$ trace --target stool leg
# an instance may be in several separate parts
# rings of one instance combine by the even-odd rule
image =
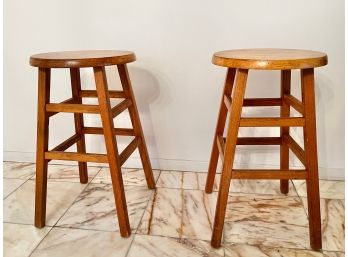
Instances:
[[[110,99],[109,101],[107,83],[105,69],[104,67],[94,67],[94,73],[99,103],[102,122],[104,133],[105,141],[109,164],[113,188],[114,196],[120,231],[121,237],[128,237],[131,233],[128,215],[125,195],[122,177],[121,168],[119,160],[118,151],[116,141],[114,134],[114,129],[113,120],[111,114]]]
[[[37,133],[36,163],[36,176],[35,209],[35,227],[41,228],[45,226],[46,210],[47,188],[47,174],[48,162],[44,156],[45,152],[48,151],[49,125],[49,118],[47,114],[45,109],[46,105],[50,100],[50,69],[44,68],[39,68],[38,87],[38,100]]]
[[[145,176],[147,183],[149,189],[153,189],[156,187],[151,165],[148,153],[146,146],[145,138],[143,133],[135,99],[131,84],[127,67],[124,63],[123,65],[117,65],[120,78],[123,89],[126,97],[132,101],[132,105],[128,108],[133,128],[137,137],[140,138],[140,143],[138,147],[143,167]]]
[[[83,127],[84,127],[83,114],[81,113],[74,113],[74,118],[75,128],[76,134],[80,134],[80,138],[77,142],[77,152],[80,153],[86,153],[85,140],[85,136],[82,131]],[[81,104],[82,102],[82,98],[78,95],[81,90],[80,72],[78,68],[71,68],[70,71],[72,94],[75,103]],[[79,169],[80,183],[85,184],[88,182],[87,163],[85,162],[78,162]]]
[[[218,161],[219,153],[217,145],[217,137],[223,134],[225,126],[228,110],[224,102],[224,96],[226,95],[230,96],[232,93],[233,86],[236,70],[229,68],[226,75],[225,83],[221,99],[219,112],[217,122],[211,153],[208,171],[205,189],[205,193],[211,193],[213,190],[214,181],[216,173],[217,165]]]
[[[301,70],[301,77],[302,99],[304,106],[305,125],[304,130],[304,148],[305,152],[306,168],[308,172],[307,185],[308,209],[309,222],[310,242],[312,249],[316,250],[320,250],[322,247],[321,228],[320,205],[319,185],[318,170],[317,148],[316,129],[315,99],[314,86],[314,68],[306,69]]]
[[[236,147],[240,121],[242,110],[245,91],[248,73],[248,70],[242,69],[238,69],[237,74],[235,89],[232,96],[232,102],[227,133],[226,144],[221,178],[215,214],[215,218],[214,223],[211,244],[214,248],[220,247],[221,243],[222,233],[225,217],[227,203],[230,184],[235,152]]]
[[[281,73],[281,92],[282,104],[281,108],[280,115],[283,118],[290,117],[290,106],[284,102],[284,95],[286,94],[290,94],[291,90],[291,70],[282,70]],[[281,127],[280,130],[280,137],[281,135],[283,141],[280,147],[280,169],[283,170],[288,170],[289,168],[289,147],[284,142],[284,136],[289,135],[289,127]],[[281,193],[286,194],[288,193],[289,189],[289,180],[280,180],[280,189]]]

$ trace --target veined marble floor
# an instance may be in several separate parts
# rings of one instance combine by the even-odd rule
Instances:
[[[218,181],[215,186],[215,192],[209,195],[204,193],[206,173],[167,171],[154,171],[157,184],[157,190],[147,190],[143,171],[138,169],[123,169],[123,175],[130,222],[133,233],[129,238],[124,239],[119,236],[110,176],[107,168],[89,167],[89,183],[85,185],[79,183],[77,166],[49,165],[47,213],[47,227],[37,230],[33,225],[34,203],[35,165],[28,163],[4,162],[4,256],[9,257],[54,257],[62,256],[87,257],[91,256],[104,257],[118,256],[122,257],[173,256],[183,257],[188,256],[265,257],[297,257],[301,256],[314,257],[320,256],[333,257],[344,257],[344,181],[320,181],[323,241],[323,252],[310,251],[308,229],[306,187],[300,180],[290,184],[290,193],[286,196],[279,193],[279,181],[232,180],[224,230],[223,247],[217,250],[210,247],[210,239],[217,195]]]

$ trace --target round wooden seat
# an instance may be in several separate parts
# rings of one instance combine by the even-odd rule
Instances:
[[[73,51],[55,52],[45,53],[34,55],[30,57],[30,65],[37,67],[48,68],[72,68],[91,67],[106,66],[124,64],[135,61],[136,59],[135,54],[130,51],[106,50],[95,50],[91,51]]]
[[[215,65],[233,68],[250,69],[273,70],[302,69],[319,67],[327,64],[327,56],[325,53],[307,50],[285,49],[269,49],[245,49],[221,51],[214,54],[212,61]]]

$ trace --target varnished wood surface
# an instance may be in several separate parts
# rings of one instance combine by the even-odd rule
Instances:
[[[327,55],[325,53],[307,50],[287,49],[281,49],[262,48],[258,49],[244,49],[220,51],[214,54],[212,61],[215,65],[233,68],[250,69],[273,70],[301,69],[318,67],[326,65],[328,61]]]
[[[238,124],[239,124],[242,111],[243,103],[247,80],[248,74],[248,70],[238,69],[236,79],[235,88],[232,93],[232,99],[233,99],[231,107],[232,111],[230,113],[227,131],[226,142],[224,151],[225,153],[223,162],[219,189],[218,196],[216,204],[216,208],[212,235],[211,244],[215,249],[221,246],[222,233],[225,217],[227,203],[230,184],[230,182],[232,175],[232,171],[237,141],[239,128]]]
[[[212,193],[216,172],[218,161],[219,155],[219,151],[217,143],[218,137],[222,135],[224,131],[228,112],[228,108],[227,108],[224,100],[226,96],[233,94],[232,93],[234,81],[235,79],[236,69],[228,69],[227,71],[224,88],[222,94],[217,122],[211,153],[209,165],[208,170],[208,174],[206,182],[205,191],[207,193]]]
[[[75,51],[53,52],[37,54],[30,57],[30,65],[37,67],[48,68],[70,68],[91,67],[106,66],[124,64],[135,61],[136,59],[135,55],[132,51],[109,50],[92,50],[90,51]]]
[[[308,203],[308,214],[310,238],[310,244],[312,249],[319,250],[322,248],[321,223],[320,200],[319,188],[318,165],[317,147],[316,128],[315,92],[314,91],[314,69],[305,69],[301,71],[301,83],[302,99],[304,107],[304,114],[306,121],[306,125],[303,129],[304,141],[304,147],[306,168],[308,171],[308,175],[306,183]]]
[[[50,86],[51,70],[44,68],[39,68],[38,79],[38,101],[37,124],[37,134],[36,157],[36,168],[35,211],[35,216],[34,221],[35,227],[41,228],[45,226],[46,214],[47,183],[47,176],[48,162],[45,158],[45,153],[48,149],[49,129],[49,116],[47,112],[45,112],[45,105],[50,102]]]
[[[108,95],[108,88],[106,75],[104,67],[95,67],[94,70],[95,81],[100,109],[101,118],[104,134],[105,142],[107,153],[112,183],[117,215],[120,231],[121,237],[126,237],[130,236],[131,232],[129,221],[127,206],[124,189],[121,170],[121,166],[119,158],[118,149],[114,135],[114,126],[113,119],[111,115],[111,110],[110,101]]]

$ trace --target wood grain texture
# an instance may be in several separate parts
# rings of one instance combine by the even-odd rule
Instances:
[[[228,109],[225,104],[225,96],[231,95],[233,87],[236,71],[235,69],[228,69],[227,72],[224,87],[222,93],[220,105],[215,132],[212,147],[210,159],[206,184],[205,189],[205,193],[212,193],[213,188],[219,155],[219,150],[217,144],[218,136],[222,136],[225,128],[226,119],[227,117]]]
[[[120,163],[122,166],[129,157],[135,150],[138,146],[140,142],[140,139],[137,137],[135,137],[131,142],[121,153],[119,159],[120,159]]]
[[[288,134],[283,136],[283,142],[296,156],[302,163],[304,165],[306,165],[305,158],[305,153],[304,151],[294,139]]]
[[[74,134],[74,135],[70,137],[64,141],[60,144],[53,148],[52,151],[64,151],[80,140],[81,136],[80,134]]]
[[[293,96],[294,95],[287,94],[285,95],[284,95],[283,99],[286,105],[288,105],[295,109],[298,112],[303,115],[304,114],[304,110],[302,102]]]
[[[135,136],[135,133],[133,129],[131,128],[114,128],[114,135],[129,136]],[[84,127],[83,129],[83,133],[86,134],[96,134],[103,135],[103,128],[99,127]]]
[[[79,96],[81,97],[88,98],[96,98],[97,96],[97,91],[95,90],[82,90],[79,92]],[[109,98],[125,98],[125,95],[123,91],[111,90],[108,91]]]
[[[76,143],[77,148],[77,152],[82,154],[86,153],[85,136],[82,132],[84,125],[83,114],[81,113],[74,113],[75,132],[79,135],[79,139]],[[82,98],[79,96],[81,89],[80,70],[76,68],[71,68],[70,71],[71,83],[72,95],[74,102],[78,104],[82,104]],[[87,164],[86,162],[78,162],[79,170],[80,183],[85,184],[88,182],[88,177]]]
[[[281,138],[282,137],[239,137],[237,140],[237,145],[280,145],[282,141]]]
[[[280,173],[279,170],[273,169],[275,170],[251,170],[253,169],[245,170],[233,169],[232,172],[232,179],[303,179],[301,180],[306,179],[308,174],[306,170],[282,170]]]
[[[128,100],[130,100],[132,104],[128,108],[128,110],[130,115],[131,121],[135,134],[140,140],[138,147],[143,167],[145,176],[147,183],[149,189],[153,189],[156,188],[155,182],[151,165],[150,160],[146,146],[145,138],[143,132],[137,107],[129,75],[128,70],[126,65],[118,65],[118,70],[122,86],[125,94]]]
[[[285,99],[285,95],[291,95],[291,70],[281,70],[281,82],[280,80],[281,87],[281,96],[282,104],[280,110],[280,118],[290,118],[290,106]],[[285,170],[289,169],[289,148],[288,144],[284,141],[285,137],[289,135],[289,127],[283,125],[280,129],[280,135],[282,139],[282,143],[280,147],[280,169]],[[288,194],[289,190],[289,179],[280,180],[280,191],[284,194]]]
[[[236,83],[235,88],[232,95],[232,105],[231,107],[233,111],[230,114],[227,133],[225,149],[225,154],[220,182],[215,214],[211,244],[215,248],[220,247],[221,243],[222,233],[225,217],[226,209],[231,178],[235,152],[239,128],[239,124],[243,105],[243,101],[244,97],[248,74],[248,70],[238,69],[237,72]]]
[[[46,214],[47,185],[47,174],[48,162],[45,158],[45,153],[48,149],[49,123],[49,117],[45,110],[45,106],[50,100],[50,79],[51,73],[50,69],[40,68],[38,76],[38,103],[37,126],[37,135],[36,158],[36,177],[35,200],[35,219],[34,223],[35,227],[41,228],[45,226]]]
[[[303,130],[304,138],[304,144],[306,167],[308,171],[307,186],[308,208],[310,238],[311,247],[315,250],[319,250],[322,248],[321,225],[320,200],[319,191],[318,164],[317,150],[316,127],[315,95],[314,90],[314,69],[305,69],[301,71],[301,79],[302,99],[304,106],[304,112],[306,121],[306,125]]]
[[[80,153],[71,152],[53,151],[49,151],[45,153],[45,159],[48,160],[65,160],[83,162],[105,163],[108,163],[108,160],[107,155],[103,154],[98,154],[84,153],[86,154]]]
[[[240,127],[303,127],[305,124],[305,119],[300,117],[282,118],[273,118],[266,117],[262,118],[241,118],[240,123]]]
[[[67,113],[84,113],[97,114],[99,113],[99,109],[98,105],[80,104],[66,104],[56,103],[46,104],[46,111],[52,113],[66,112]]]
[[[37,67],[50,68],[71,68],[94,67],[101,67],[128,63],[136,60],[135,54],[130,51],[108,50],[92,50],[88,51],[74,51],[54,52],[37,54],[30,57],[30,65]]]
[[[325,53],[307,50],[287,49],[277,49],[266,48],[262,49],[242,49],[221,51],[214,54],[212,61],[215,64],[219,66],[234,68],[249,69],[277,70],[301,69],[318,67],[326,65],[328,61]]]
[[[96,86],[97,90],[103,129],[104,133],[105,143],[107,152],[110,171],[117,214],[121,237],[126,237],[130,236],[131,232],[129,221],[124,189],[122,177],[121,168],[116,141],[114,134],[114,129],[113,120],[111,114],[111,110],[110,101],[108,95],[108,91],[106,75],[104,67],[94,67],[94,73]]]
[[[124,100],[115,106],[111,109],[112,115],[113,119],[114,118],[121,113],[131,106],[132,104],[131,100],[127,99]]]

